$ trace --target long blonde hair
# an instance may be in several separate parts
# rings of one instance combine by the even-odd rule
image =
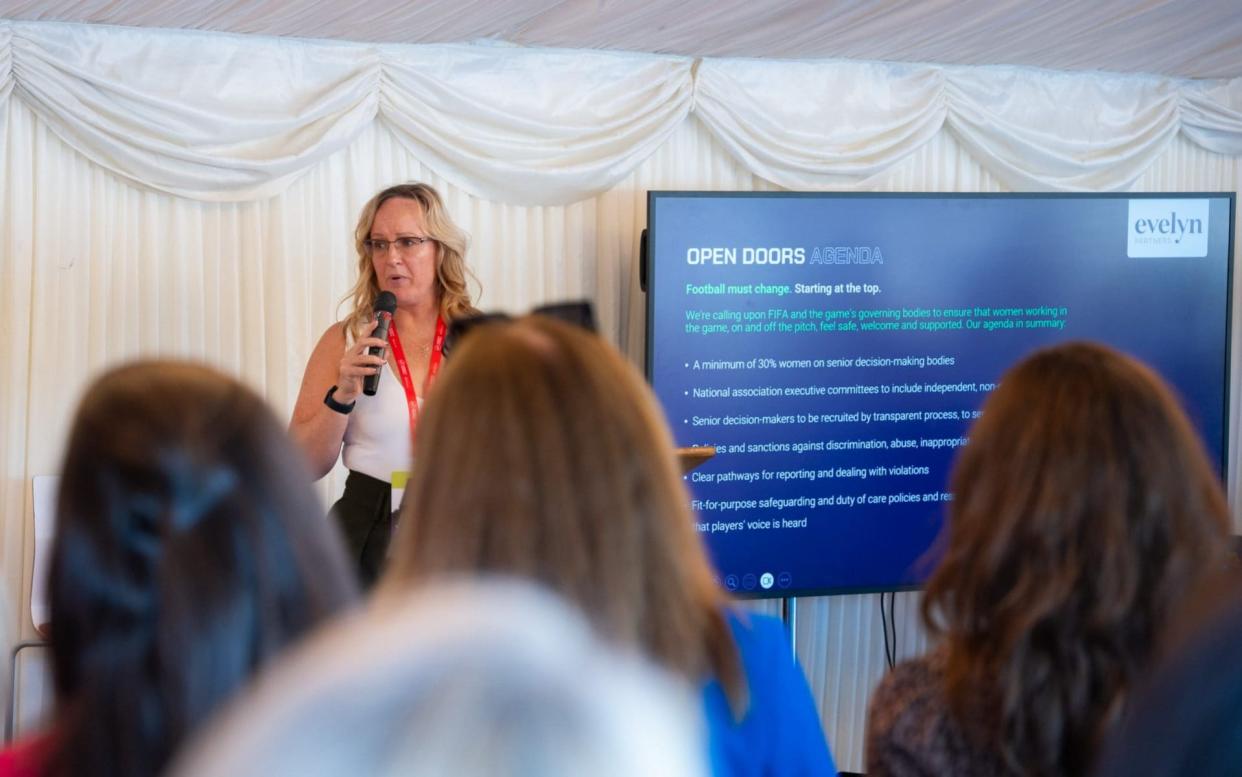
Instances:
[[[391,566],[380,590],[386,595],[405,592],[412,583],[445,575],[487,572],[535,579],[577,603],[608,638],[639,648],[669,668],[696,682],[711,674],[722,683],[736,715],[746,708],[747,690],[724,610],[725,596],[716,583],[694,522],[667,426],[650,389],[622,356],[599,337],[547,317],[531,316],[513,323],[483,324],[464,338],[435,386],[418,429],[416,460]]]
[[[355,247],[358,263],[358,276],[355,285],[342,300],[343,305],[348,299],[352,308],[345,320],[346,330],[358,334],[365,323],[371,320],[375,301],[379,293],[379,286],[371,257],[364,246],[370,235],[376,214],[382,204],[391,199],[408,199],[416,202],[422,207],[427,234],[437,245],[436,275],[439,286],[440,314],[448,319],[476,314],[467,283],[471,280],[478,284],[465,262],[468,237],[451,219],[438,192],[425,183],[407,183],[389,187],[376,194],[362,208],[355,230]]]

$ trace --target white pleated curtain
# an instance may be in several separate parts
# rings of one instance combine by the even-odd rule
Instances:
[[[254,386],[287,417],[314,341],[332,320],[352,276],[350,231],[361,203],[382,186],[405,180],[428,180],[445,194],[450,210],[472,236],[470,263],[482,283],[482,307],[521,310],[541,301],[592,297],[605,335],[640,361],[644,340],[643,299],[636,282],[637,247],[649,189],[859,189],[896,191],[1111,190],[1239,190],[1242,186],[1242,84],[1005,68],[956,68],[868,63],[709,60],[599,52],[531,50],[502,46],[384,46],[53,24],[0,22],[0,548],[0,565],[25,634],[32,544],[30,477],[56,471],[70,414],[86,382],[100,369],[137,356],[166,355],[207,360]],[[866,698],[884,668],[875,596],[801,599],[796,640],[841,767],[859,769]],[[898,596],[899,653],[910,656],[925,647],[911,594]],[[1237,463],[1237,389],[1231,393],[1231,460]],[[339,470],[322,486],[325,500],[341,486]]]

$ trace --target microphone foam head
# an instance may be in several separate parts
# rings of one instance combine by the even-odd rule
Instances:
[[[397,306],[397,301],[395,295],[389,291],[382,291],[376,299],[373,308],[376,313],[381,312],[386,312],[390,314],[394,314]]]

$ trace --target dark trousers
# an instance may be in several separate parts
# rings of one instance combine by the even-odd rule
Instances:
[[[359,472],[349,471],[343,495],[332,507],[330,513],[340,529],[349,555],[356,566],[362,587],[370,589],[379,577],[386,558],[393,525],[390,484]]]

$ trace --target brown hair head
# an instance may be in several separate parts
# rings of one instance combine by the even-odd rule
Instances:
[[[235,381],[205,366],[158,360],[114,368],[91,385],[76,414],[63,462],[49,581],[53,671],[56,692],[55,751],[45,773],[144,776],[160,774],[170,754],[266,661],[353,600],[354,582],[337,537],[324,521],[300,453],[261,398]]]
[[[396,556],[384,587],[390,591],[438,575],[468,572],[511,574],[538,580],[580,605],[607,638],[641,648],[667,666],[696,681],[713,672],[723,683],[736,709],[744,704],[745,690],[722,606],[724,602],[695,529],[669,434],[658,406],[642,379],[617,351],[595,335],[539,315],[513,322],[484,324],[464,338],[434,389],[419,425],[414,473],[405,502]]]
[[[945,554],[927,586],[922,612],[930,630],[944,635],[948,657],[947,691],[955,713],[990,745],[1001,748],[1016,773],[1034,775],[1079,774],[1088,768],[1099,739],[1171,618],[1176,604],[1227,558],[1227,507],[1218,481],[1197,438],[1173,396],[1157,376],[1138,362],[1100,345],[1073,342],[1037,352],[1010,369],[987,402],[956,464]]]
[[[426,183],[406,183],[389,187],[376,194],[363,206],[354,233],[359,275],[354,286],[342,301],[350,300],[352,309],[346,319],[346,329],[357,334],[362,326],[371,319],[375,300],[380,291],[373,264],[365,245],[370,236],[376,213],[386,201],[396,198],[412,200],[421,205],[427,235],[437,243],[436,273],[439,286],[440,312],[447,320],[477,313],[472,304],[468,283],[473,278],[465,261],[467,236],[452,220],[438,192]]]

